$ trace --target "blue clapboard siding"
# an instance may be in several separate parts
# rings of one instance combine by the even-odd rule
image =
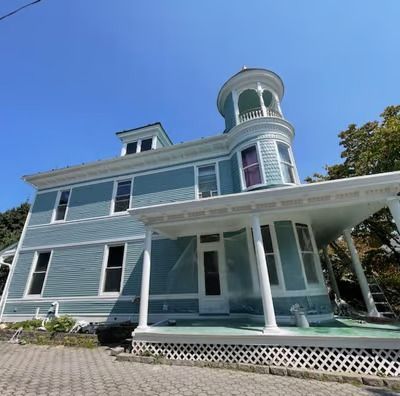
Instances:
[[[142,265],[144,245],[144,240],[132,242],[131,241],[128,245],[124,270],[124,275],[122,291],[122,295],[131,295],[135,296],[140,295],[141,280],[142,272]]]
[[[283,183],[281,174],[279,161],[276,148],[275,141],[265,139],[260,141],[260,149],[264,167],[266,183],[268,185],[279,185]]]
[[[173,170],[135,177],[133,189],[133,206],[138,207],[147,206],[171,202],[190,200],[195,199],[194,176],[194,167],[187,167]]]
[[[23,248],[27,248],[52,245],[86,242],[100,240],[110,240],[118,238],[131,238],[135,236],[140,236],[144,235],[144,227],[142,223],[136,220],[131,215],[121,216],[116,216],[93,221],[86,221],[79,223],[52,224],[48,226],[38,228],[28,229],[23,244]]]
[[[197,255],[196,250],[197,246],[196,237],[186,237],[173,240],[164,239],[153,241],[152,250],[152,258],[150,284],[150,294],[191,293],[197,293],[198,283]]]
[[[224,116],[226,129],[225,132],[227,132],[236,124],[235,111],[233,98],[232,93],[229,93],[229,94],[226,99],[223,107],[224,109]]]
[[[240,192],[242,191],[240,179],[240,171],[237,156],[235,153],[230,159],[232,172],[232,181],[233,193]]]
[[[50,223],[55,205],[57,195],[57,191],[51,191],[53,192],[38,193],[36,197],[32,208],[32,212],[30,220],[29,225],[34,225]]]
[[[73,188],[71,193],[68,211],[67,214],[67,221],[101,216],[105,216],[110,214],[110,206],[113,190],[113,181],[108,181],[108,182],[92,184]]]
[[[23,297],[30,271],[33,261],[34,256],[34,252],[29,252],[25,253],[20,253],[19,256],[11,282],[9,292],[8,298],[19,298]]]
[[[57,249],[54,250],[48,270],[47,280],[43,292],[43,297],[53,297],[92,296],[99,294],[99,289],[104,249],[104,245],[93,245],[89,246],[79,246],[71,248]]]
[[[219,162],[219,169],[220,191],[222,195],[226,194],[230,194],[234,192],[233,187],[232,171],[231,162],[230,160],[224,160]]]
[[[292,222],[288,221],[280,221],[274,223],[279,246],[279,250],[286,289],[289,290],[301,290],[306,288],[305,281],[303,276],[302,265],[293,229]]]
[[[85,299],[72,301],[59,301],[59,313],[62,315],[95,315],[108,316],[112,320],[114,315],[122,314],[127,315],[133,315],[138,313],[139,307],[139,303],[129,300],[114,300],[106,299],[86,300]],[[179,300],[175,299],[171,300],[150,300],[149,305],[149,313],[198,313],[198,299],[185,299]],[[5,309],[5,320],[7,316],[18,315],[34,316],[37,308],[41,308],[39,314],[45,315],[50,306],[51,302],[38,302],[23,300],[16,302],[7,302]]]

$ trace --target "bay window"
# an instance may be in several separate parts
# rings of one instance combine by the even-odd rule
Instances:
[[[280,164],[284,183],[295,183],[294,168],[290,154],[289,147],[289,146],[283,143],[279,142],[277,142],[278,152],[279,152]]]
[[[247,188],[261,184],[262,182],[261,170],[258,157],[256,144],[241,151],[241,157],[243,177],[245,188]]]

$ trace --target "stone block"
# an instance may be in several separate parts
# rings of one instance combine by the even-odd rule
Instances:
[[[400,377],[386,377],[388,378],[383,378],[384,385],[394,390],[399,391],[400,391]]]
[[[286,367],[270,366],[269,369],[270,369],[270,373],[274,375],[285,376],[287,375],[287,369]]]
[[[362,380],[363,384],[370,386],[380,387],[384,386],[384,382],[382,377],[374,376],[362,376]]]

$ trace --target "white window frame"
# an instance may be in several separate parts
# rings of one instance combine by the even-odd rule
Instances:
[[[291,221],[299,254],[302,267],[302,271],[305,283],[307,289],[320,289],[323,284],[323,275],[319,268],[321,268],[320,263],[317,259],[318,251],[317,253],[315,243],[313,236],[312,230],[309,224],[304,222],[296,221]],[[301,246],[298,235],[297,230],[296,224],[305,225],[309,233],[312,246],[312,251],[302,251]],[[314,283],[310,283],[307,278],[303,256],[303,252],[308,254],[312,253],[313,257],[314,266],[315,272],[317,276],[318,282]]]
[[[141,150],[141,145],[143,140],[151,139],[152,140],[151,149],[146,151],[156,150],[157,138],[157,136],[153,135],[154,136],[148,136],[139,138],[135,140],[130,141],[126,141],[123,146],[122,153],[121,151],[121,156],[126,156],[127,146],[130,143],[137,143],[136,152],[137,153],[143,152]],[[133,154],[135,153],[130,153]]]
[[[294,185],[299,184],[299,178],[295,164],[293,155],[291,147],[289,144],[283,141],[279,140],[275,140],[275,146],[276,150],[277,158],[279,162],[279,166],[281,177],[282,183],[288,185]],[[283,164],[287,165],[291,167],[294,179],[294,183],[289,183],[284,180],[284,175],[282,167],[283,167]],[[288,152],[291,162],[290,164],[282,159],[280,155],[278,144],[282,144],[286,146],[288,148]]]
[[[103,257],[102,268],[98,296],[114,296],[119,297],[122,292],[124,285],[126,260],[127,256],[128,244],[127,242],[123,243],[109,243],[104,246]],[[105,284],[106,278],[106,273],[107,265],[109,254],[109,248],[117,246],[124,246],[124,251],[122,264],[121,269],[121,275],[120,288],[119,292],[108,292],[104,291]],[[112,267],[115,268],[120,268],[118,267]]]
[[[237,152],[237,159],[239,166],[240,170],[239,175],[240,173],[240,179],[242,191],[249,191],[265,185],[266,184],[264,168],[262,161],[261,162],[262,156],[258,140],[257,142],[253,142],[244,146],[240,147]],[[256,148],[257,159],[261,176],[261,183],[248,187],[246,186],[245,177],[241,152],[253,146]]]
[[[45,289],[50,268],[51,263],[52,261],[54,250],[52,249],[42,249],[44,250],[39,250],[35,251],[30,270],[27,283],[26,284],[24,294],[24,298],[29,299],[29,298],[33,298],[34,299],[39,297],[43,297],[43,293]],[[45,277],[43,282],[42,289],[40,294],[29,294],[29,292],[31,285],[33,277],[39,256],[40,253],[47,253],[50,252],[50,255],[49,260],[47,266]]]
[[[70,205],[71,197],[73,189],[71,188],[66,188],[64,189],[58,190],[55,203],[53,210],[51,221],[51,223],[60,223],[65,222],[67,218]],[[68,201],[66,205],[66,209],[64,219],[56,220],[56,215],[58,206],[60,201],[61,195],[63,191],[69,191]]]
[[[120,182],[127,181],[131,181],[130,196],[129,203],[129,207],[130,209],[132,205],[133,193],[134,177],[120,177],[114,180],[113,190],[110,209],[110,215],[116,216],[119,215],[126,215],[128,211],[122,211],[116,212],[114,211],[115,203],[116,196],[118,188],[118,183]]]
[[[215,162],[197,164],[195,167],[195,196],[197,200],[201,199],[205,199],[204,198],[200,198],[199,194],[199,168],[209,166],[214,166],[216,178],[217,188],[217,195],[212,195],[210,198],[221,195],[220,187],[219,166],[219,161]]]

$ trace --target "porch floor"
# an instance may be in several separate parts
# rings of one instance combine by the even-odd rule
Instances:
[[[386,338],[391,339],[396,338],[400,341],[400,323],[390,324],[384,324],[370,323],[349,319],[336,318],[332,320],[319,323],[310,324],[310,328],[299,328],[295,326],[279,326],[279,333],[271,332],[271,335],[278,334],[288,336],[349,337]],[[259,322],[249,319],[219,319],[199,319],[195,320],[181,319],[176,320],[176,325],[171,326],[164,322],[158,325],[151,326],[148,331],[152,333],[162,334],[187,335],[218,335],[251,336],[263,334],[263,325]]]

